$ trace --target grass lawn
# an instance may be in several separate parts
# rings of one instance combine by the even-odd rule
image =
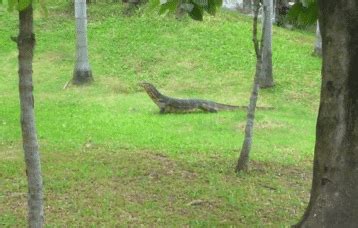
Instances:
[[[105,4],[100,2],[89,7],[88,12],[89,57],[95,81],[91,86],[62,88],[72,77],[75,55],[75,31],[72,10],[66,1],[61,2],[48,0],[49,18],[35,12],[35,30],[37,42],[34,59],[34,88],[36,119],[44,180],[46,225],[50,227],[77,226],[186,226],[200,227],[229,225],[244,226],[289,226],[298,221],[308,202],[311,179],[316,117],[319,98],[321,60],[312,56],[314,34],[277,28],[273,30],[273,61],[275,88],[260,91],[258,106],[273,106],[275,110],[257,110],[250,172],[237,175],[233,171],[242,144],[246,115],[244,111],[210,113],[174,114],[160,115],[157,108],[136,83],[142,81],[152,82],[165,94],[177,97],[198,97],[230,104],[244,105],[248,103],[255,67],[255,59],[251,36],[251,19],[233,12],[219,12],[216,17],[205,16],[203,23],[185,18],[179,21],[170,16],[158,16],[151,8],[131,17],[122,16],[120,4]],[[15,12],[10,13],[0,5],[0,226],[11,227],[25,226],[27,209],[26,200],[27,186],[20,132],[17,65],[17,47],[9,38],[17,34],[18,18]]]

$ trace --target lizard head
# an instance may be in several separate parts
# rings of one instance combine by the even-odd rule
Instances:
[[[137,84],[146,90],[150,89],[154,87],[151,83],[145,82],[140,82]]]
[[[142,87],[152,99],[159,99],[157,98],[161,96],[161,95],[159,91],[150,83],[146,82],[141,82],[137,84]]]

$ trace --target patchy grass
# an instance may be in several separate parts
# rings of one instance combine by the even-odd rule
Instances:
[[[286,166],[275,163],[252,162],[252,172],[238,176],[232,172],[234,168],[233,160],[217,156],[197,156],[194,160],[188,161],[184,158],[173,158],[163,153],[151,151],[107,150],[85,146],[81,151],[73,152],[70,156],[65,152],[45,152],[42,158],[46,197],[46,223],[50,226],[55,226],[61,224],[65,226],[113,225],[156,225],[165,226],[176,225],[180,226],[189,225],[282,225],[283,216],[289,214],[293,217],[299,216],[306,202],[308,183],[310,176],[310,168],[296,165]],[[26,209],[26,181],[23,174],[15,174],[10,171],[5,175],[13,177],[5,180],[6,189],[2,196],[1,218],[9,225],[25,225]],[[19,156],[14,163],[22,163],[22,156]]]
[[[46,224],[50,226],[113,226],[117,225],[174,226],[215,226],[226,225],[249,226],[287,226],[295,223],[302,214],[308,200],[315,124],[319,93],[320,59],[311,56],[314,35],[274,28],[273,53],[275,88],[260,91],[259,106],[275,106],[274,110],[259,110],[257,114],[250,172],[236,176],[233,171],[242,141],[246,115],[243,111],[212,114],[198,113],[179,115],[159,115],[157,108],[135,83],[145,80],[155,84],[166,94],[179,97],[196,97],[210,99],[224,103],[244,105],[248,102],[254,71],[254,57],[251,39],[251,20],[232,12],[221,12],[215,17],[207,16],[203,22],[195,22],[185,18],[179,21],[169,17],[157,16],[151,9],[142,9],[142,13],[131,17],[122,16],[120,5],[99,3],[90,6],[88,31],[90,60],[95,81],[91,86],[62,88],[71,79],[75,56],[74,23],[68,2],[56,3],[48,1],[50,15],[47,19],[38,13],[34,14],[37,43],[34,61],[34,79],[37,127],[41,151],[44,180]],[[26,222],[26,182],[20,135],[17,81],[17,56],[16,45],[8,39],[17,32],[17,15],[0,8],[0,136],[0,226],[24,226]]]

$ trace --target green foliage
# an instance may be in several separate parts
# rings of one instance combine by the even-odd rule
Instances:
[[[317,3],[315,0],[311,0],[306,2],[307,6],[305,6],[300,2],[293,5],[288,14],[288,21],[293,24],[297,26],[305,26],[315,24],[318,18],[318,12]]]
[[[275,88],[263,91],[259,101],[260,106],[273,106],[276,110],[258,111],[252,155],[252,170],[247,174],[236,176],[233,171],[242,141],[246,113],[242,111],[212,114],[158,115],[158,109],[135,83],[148,80],[170,96],[206,98],[231,104],[246,105],[251,90],[255,59],[252,47],[252,20],[234,12],[218,11],[216,17],[207,17],[199,24],[187,18],[177,21],[170,17],[158,17],[157,12],[146,11],[130,18],[121,17],[121,4],[96,3],[88,7],[89,56],[96,80],[91,87],[63,87],[72,76],[75,54],[75,27],[72,13],[66,13],[69,4],[64,1],[48,1],[49,17],[45,18],[39,11],[35,12],[36,48],[33,74],[36,120],[44,176],[46,225],[50,227],[145,226],[165,227],[200,226],[284,227],[293,224],[302,214],[309,196],[316,120],[320,85],[320,59],[310,56],[314,35],[275,27],[273,45],[274,71],[277,84]],[[0,148],[0,227],[26,227],[26,198],[27,188],[20,134],[16,44],[8,39],[18,28],[17,12],[10,13],[5,10],[0,15]]]
[[[167,11],[174,12],[176,10],[177,6],[179,0],[170,0],[168,1],[163,2],[165,3],[161,3],[159,11],[160,14],[163,14],[167,12]]]
[[[192,19],[202,21],[203,19],[203,8],[205,8],[193,2],[188,3],[191,4],[192,4],[193,8],[189,11],[188,12],[189,15]]]
[[[201,5],[206,12],[212,15],[215,15],[216,13],[216,9],[217,7],[221,7],[223,3],[222,0],[214,0],[213,3],[209,4]],[[196,2],[195,0],[193,1]]]
[[[9,0],[6,2],[3,3],[7,3],[8,6],[8,10],[11,11],[16,10],[20,11],[25,9],[30,3],[31,5],[33,1],[31,0]]]
[[[35,7],[37,4],[37,2],[40,6],[41,13],[46,17],[48,16],[48,10],[46,6],[46,0],[39,0],[35,1],[31,0],[3,0],[5,1],[0,1],[0,5],[2,4],[8,7],[8,11],[18,10],[20,11],[24,9],[30,4],[34,4]]]

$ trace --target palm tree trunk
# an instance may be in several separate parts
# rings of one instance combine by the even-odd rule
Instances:
[[[21,123],[23,146],[25,158],[27,179],[28,181],[28,221],[29,227],[42,227],[44,222],[42,181],[39,148],[37,139],[35,123],[33,90],[32,75],[33,52],[35,44],[35,36],[33,32],[33,14],[32,1],[27,8],[19,12],[19,35],[17,39],[17,43],[19,52],[19,88],[21,112]]]
[[[281,26],[285,25],[284,24],[284,18],[288,11],[288,0],[276,0],[275,7],[275,21],[276,25]]]
[[[272,23],[275,24],[276,22],[276,8],[277,0],[273,0],[272,3],[272,10],[271,8],[272,14]]]
[[[263,41],[264,43],[262,53],[262,64],[260,78],[259,80],[260,88],[264,88],[273,87],[274,85],[273,75],[272,70],[272,13],[272,0],[263,0]]]
[[[314,48],[314,55],[318,56],[322,56],[322,40],[319,26],[319,22],[317,20],[316,34],[316,38]]]
[[[93,81],[92,73],[89,62],[88,55],[87,29],[86,1],[87,0],[75,0],[75,7],[76,29],[76,62],[72,82],[79,85],[91,82]]]
[[[252,12],[252,0],[243,0],[243,11],[244,13],[248,13],[248,14]]]

